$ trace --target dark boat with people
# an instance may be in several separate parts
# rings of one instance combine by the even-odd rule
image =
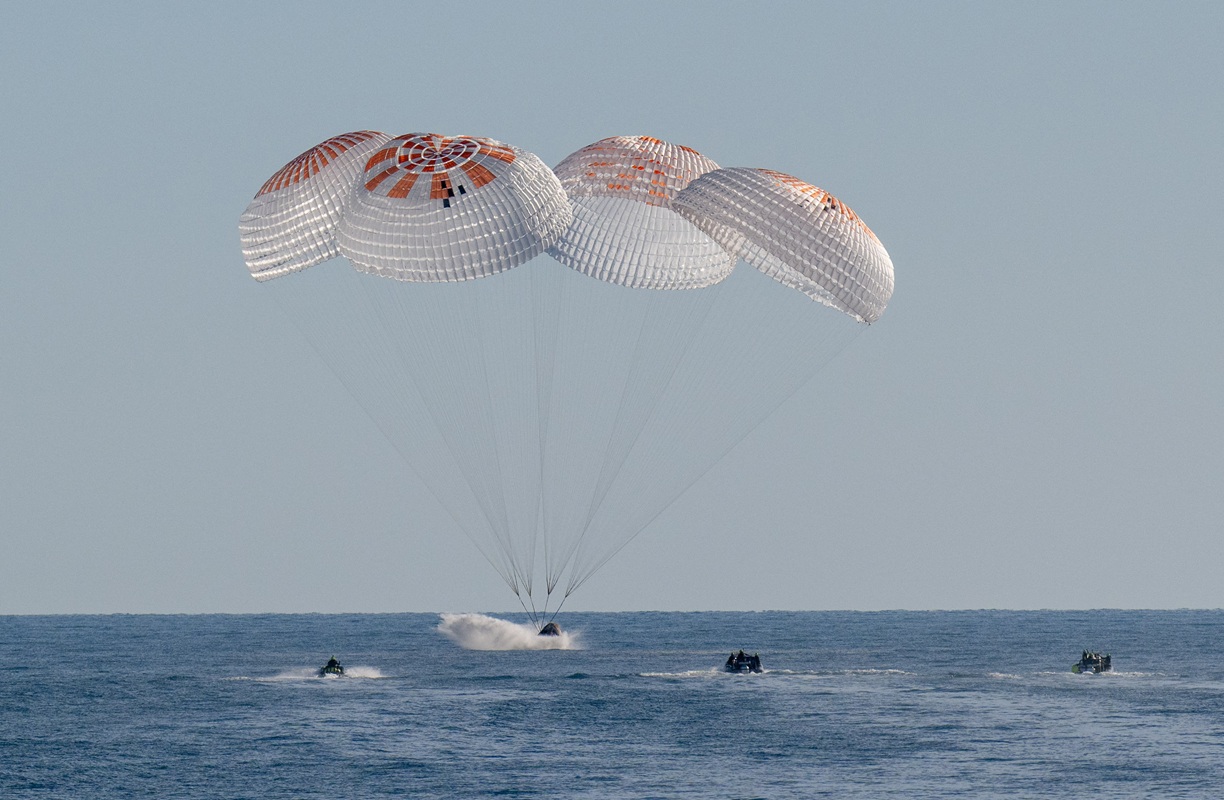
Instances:
[[[758,654],[747,655],[742,649],[736,653],[732,653],[725,662],[724,669],[726,672],[737,673],[762,673],[761,659]]]
[[[324,666],[320,668],[318,673],[319,677],[326,677],[330,675],[339,676],[344,676],[344,668],[333,655]]]
[[[554,622],[549,621],[539,632],[538,635],[545,636],[558,636],[562,633],[560,627]]]
[[[1072,666],[1072,672],[1078,674],[1097,674],[1111,670],[1111,656],[1107,653],[1103,655],[1098,652],[1092,652],[1084,650],[1080,661],[1076,663]]]

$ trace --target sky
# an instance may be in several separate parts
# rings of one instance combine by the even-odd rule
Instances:
[[[265,179],[296,154],[339,132],[362,129],[484,135],[531,150],[549,164],[606,135],[645,134],[691,146],[725,166],[765,166],[826,188],[856,210],[889,249],[897,274],[889,310],[573,595],[567,610],[1090,608],[1224,607],[1224,257],[1224,8],[1210,3],[768,3],[223,3],[193,4],[6,3],[0,11],[0,239],[0,614],[107,613],[514,611],[516,599],[243,266],[236,220]]]

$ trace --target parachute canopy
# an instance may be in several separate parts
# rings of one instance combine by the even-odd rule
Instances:
[[[242,250],[252,275],[268,284],[291,318],[391,443],[538,621],[553,601],[563,601],[807,380],[885,308],[892,291],[892,264],[882,246],[853,212],[825,192],[778,172],[723,168],[691,149],[644,136],[610,137],[578,150],[551,170],[528,151],[484,137],[360,132],[335,137],[301,155],[266,182],[239,221]],[[546,250],[561,266],[547,259],[516,269]],[[354,266],[321,263],[340,253]],[[732,271],[739,257],[757,269]]]
[[[672,201],[675,210],[747,262],[771,277],[863,322],[875,322],[883,312],[893,292],[893,267],[889,256],[874,234],[850,208],[827,192],[784,173],[759,169],[731,168],[708,172],[689,185]]]
[[[565,158],[555,169],[573,207],[574,219],[562,238],[548,252],[561,263],[591,277],[632,288],[683,289],[708,287],[726,278],[735,265],[736,256],[671,209],[672,198],[698,176],[719,166],[693,149],[644,136],[616,136],[588,145]]]
[[[360,270],[401,280],[428,282],[466,280],[495,274],[533,259],[556,241],[572,219],[567,199],[554,173],[533,154],[491,139],[461,136],[447,137],[427,133],[398,136],[369,158],[360,180],[351,187],[351,198],[336,230],[339,250]]]
[[[387,135],[373,131],[357,131],[333,137],[299,155],[266,181],[240,218],[239,227],[243,256],[253,276],[260,282],[313,266],[340,255],[334,235],[344,209],[349,201],[356,178],[360,175],[370,154],[388,140]]]

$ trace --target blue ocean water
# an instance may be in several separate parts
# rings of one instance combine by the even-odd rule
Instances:
[[[214,798],[537,797],[541,798],[1106,797],[1224,797],[1224,611],[970,612],[565,613],[558,619],[582,649],[490,652],[463,649],[437,632],[438,615],[269,615],[0,617],[0,796],[7,798]],[[1083,648],[1112,652],[1114,673],[1079,677],[1069,670]],[[718,670],[730,650],[742,648],[762,655],[764,675],[730,675]],[[313,671],[335,653],[353,677],[318,679]]]

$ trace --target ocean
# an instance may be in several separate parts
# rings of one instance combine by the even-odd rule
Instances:
[[[1103,797],[1216,798],[1224,796],[1224,611],[1097,611],[561,613],[568,649],[474,650],[463,646],[535,646],[531,633],[507,622],[432,614],[0,616],[0,798],[784,798]],[[1084,649],[1112,653],[1112,673],[1076,676],[1070,669]],[[760,653],[764,673],[737,675],[719,669],[732,650]],[[346,666],[346,677],[317,678],[317,669],[333,654]]]

